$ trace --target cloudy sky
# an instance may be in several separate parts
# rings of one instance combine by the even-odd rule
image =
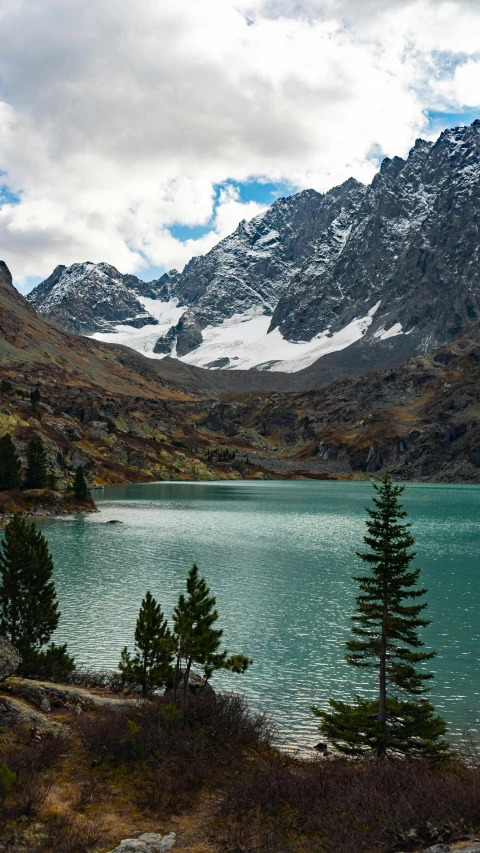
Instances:
[[[25,291],[51,273],[56,264],[103,260],[148,279],[171,267],[181,268],[191,256],[205,252],[244,218],[250,218],[279,196],[307,187],[325,190],[351,176],[368,183],[383,156],[405,155],[418,136],[435,138],[444,127],[471,122],[480,112],[480,2],[471,0],[233,0],[0,0],[0,255],[8,264],[19,287]]]

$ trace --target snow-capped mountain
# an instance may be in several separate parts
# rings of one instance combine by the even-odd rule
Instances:
[[[293,279],[275,309],[271,329],[278,327],[283,336],[291,340],[308,340],[328,327],[333,334],[364,312],[364,306],[381,302],[368,334],[372,341],[409,333],[418,350],[431,351],[460,332],[473,320],[480,316],[480,120],[472,125],[444,132],[435,144],[418,140],[407,159],[386,159],[365,194],[342,250],[332,264],[315,255]]]
[[[161,279],[147,283],[132,275],[121,274],[116,268],[106,263],[96,264],[88,262],[74,264],[68,268],[62,265],[56,267],[52,275],[36,287],[27,297],[38,312],[70,331],[89,336],[96,332],[115,331],[117,325],[122,324],[137,330],[146,325],[157,325],[165,313],[162,305],[177,305],[176,299],[170,299],[169,283],[171,279],[167,273]],[[173,312],[172,321],[177,321],[182,312]]]
[[[407,158],[386,159],[368,188],[352,179],[324,194],[309,189],[274,203],[267,212],[239,225],[235,232],[202,257],[193,258],[181,273],[173,272],[147,284],[132,276],[123,276],[107,264],[77,264],[70,268],[60,267],[28,297],[39,312],[69,329],[127,345],[155,358],[171,354],[190,364],[211,368],[262,369],[292,372],[308,366],[323,356],[362,342],[363,353],[396,348],[404,355],[430,351],[456,335],[480,315],[480,120],[469,126],[443,132],[435,144],[418,140]],[[357,358],[358,347],[352,347],[352,357]]]

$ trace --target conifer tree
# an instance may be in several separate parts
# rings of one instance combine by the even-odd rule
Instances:
[[[7,525],[4,532],[4,539],[0,546],[0,630],[21,653],[27,666],[39,651],[47,643],[58,624],[59,614],[54,584],[52,579],[53,563],[46,539],[33,522],[29,523],[16,515]]]
[[[223,630],[214,627],[218,617],[218,612],[215,607],[216,599],[210,592],[205,579],[199,576],[198,566],[194,564],[187,577],[186,588],[187,595],[181,594],[173,614],[174,627],[173,631],[176,651],[176,663],[174,683],[174,696],[176,700],[180,681],[183,676],[183,704],[186,704],[189,679],[192,665],[200,666],[207,681],[216,670],[225,669],[238,673],[244,673],[252,661],[243,655],[239,654],[229,656],[226,649],[219,652]],[[182,662],[185,666],[182,676]]]
[[[13,442],[9,434],[0,437],[0,490],[8,490],[18,488],[20,484],[20,461],[15,449]]]
[[[42,440],[39,438],[32,438],[28,444],[27,453],[27,466],[25,478],[25,488],[30,489],[42,489],[46,488],[47,480],[47,467],[46,456]]]
[[[78,466],[75,471],[74,483],[73,484],[73,489],[75,497],[80,500],[86,499],[90,494],[82,466]]]
[[[135,652],[132,658],[126,646],[122,651],[119,667],[124,683],[132,683],[141,685],[143,697],[154,688],[165,685],[172,673],[173,647],[172,635],[159,605],[148,590],[141,604],[135,630]]]
[[[373,484],[376,494],[373,499],[374,507],[368,508],[367,531],[364,541],[369,550],[356,553],[369,569],[369,573],[355,578],[361,591],[356,600],[356,613],[352,616],[354,638],[347,642],[347,663],[372,673],[376,687],[376,698],[372,701],[357,697],[353,705],[330,699],[331,712],[313,711],[322,720],[320,731],[341,751],[354,754],[373,748],[381,758],[387,751],[431,754],[445,750],[445,744],[440,739],[446,730],[445,723],[433,714],[433,708],[427,700],[419,697],[428,690],[426,683],[433,675],[417,668],[436,654],[424,651],[418,631],[430,623],[422,614],[428,604],[420,600],[427,591],[417,586],[420,570],[409,568],[415,554],[411,549],[414,543],[409,523],[405,523],[406,514],[398,500],[405,487],[393,485],[390,475],[386,474],[380,484]]]

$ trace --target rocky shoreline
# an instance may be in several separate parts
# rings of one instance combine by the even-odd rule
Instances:
[[[46,489],[35,489],[22,491],[18,490],[0,492],[0,527],[4,526],[12,518],[17,514],[23,517],[42,517],[71,515],[81,513],[90,513],[99,512],[91,497],[79,499],[69,492],[62,492]]]

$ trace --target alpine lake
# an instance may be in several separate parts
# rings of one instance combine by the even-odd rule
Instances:
[[[67,643],[78,664],[100,669],[116,668],[123,645],[133,646],[133,633],[141,599],[149,589],[169,618],[193,561],[197,563],[216,599],[225,643],[230,652],[243,652],[255,661],[245,675],[215,674],[213,687],[242,693],[256,710],[265,711],[278,730],[279,743],[311,747],[320,739],[310,706],[326,707],[330,696],[348,701],[355,693],[370,696],[373,685],[370,675],[346,664],[344,657],[357,588],[352,576],[365,570],[355,551],[362,550],[367,506],[374,492],[369,483],[305,481],[211,482],[165,482],[114,487],[92,492],[100,513],[38,522],[47,539],[55,561],[54,577],[61,610],[60,626],[53,639]],[[435,675],[429,698],[448,723],[450,740],[458,740],[464,730],[480,733],[480,553],[480,486],[423,484],[408,484],[402,498],[416,541],[414,566],[420,567],[431,623],[422,635],[427,647],[438,653],[428,667]]]

